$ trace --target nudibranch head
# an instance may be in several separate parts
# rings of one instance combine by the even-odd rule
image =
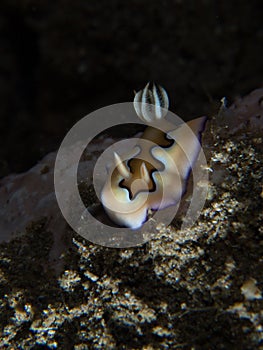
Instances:
[[[145,88],[137,93],[134,98],[134,107],[137,114],[148,126],[134,148],[127,153],[121,156],[116,153],[113,154],[114,164],[109,173],[101,193],[101,201],[109,217],[117,224],[134,229],[140,228],[147,219],[149,210],[160,210],[172,205],[178,204],[185,190],[189,174],[198,156],[201,147],[200,139],[207,117],[198,118],[174,128],[165,130],[155,127],[165,122],[164,118],[168,111],[169,102],[166,91],[161,87],[154,84],[151,90],[149,82]]]
[[[145,88],[136,93],[134,99],[134,107],[136,112],[140,119],[147,123],[162,119],[166,115],[168,111],[169,105],[169,101],[168,96],[164,88],[154,83],[151,90],[149,81],[145,87]]]

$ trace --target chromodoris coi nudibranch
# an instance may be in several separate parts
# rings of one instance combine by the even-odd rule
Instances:
[[[169,105],[168,95],[162,87],[155,84],[151,87],[149,82],[144,89],[136,93],[134,99],[134,108],[139,118],[148,126],[143,133],[136,146],[124,156],[114,153],[114,165],[107,178],[101,193],[101,201],[108,216],[117,224],[134,229],[140,228],[147,219],[149,211],[160,210],[178,204],[186,189],[189,174],[196,161],[201,148],[201,134],[204,129],[207,118],[201,117],[179,125],[174,125],[167,121],[165,117],[168,111]]]

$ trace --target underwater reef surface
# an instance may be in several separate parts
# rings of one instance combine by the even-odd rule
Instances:
[[[263,123],[263,89],[257,89],[247,96],[237,100],[229,107],[223,104],[218,113],[209,120],[203,138],[203,148],[206,154],[210,173],[208,198],[199,218],[192,228],[183,231],[179,229],[180,217],[175,219],[169,227],[159,224],[158,233],[152,240],[141,246],[128,249],[111,249],[92,244],[76,234],[67,226],[56,204],[53,186],[53,170],[55,153],[48,154],[41,162],[24,174],[8,176],[0,181],[0,215],[1,229],[0,292],[1,322],[0,348],[36,349],[40,348],[77,349],[246,349],[263,348],[263,225],[262,139]],[[102,139],[88,149],[79,166],[80,190],[84,201],[89,205],[95,203],[94,193],[90,190],[92,172],[98,153],[112,143],[113,139]]]

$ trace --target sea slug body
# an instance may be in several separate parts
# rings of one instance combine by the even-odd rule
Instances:
[[[151,89],[149,82],[144,89],[136,93],[134,99],[134,107],[138,117],[148,125],[137,145],[129,153],[124,156],[114,153],[114,165],[101,192],[101,201],[108,216],[117,224],[134,229],[139,229],[147,219],[149,210],[160,210],[178,204],[186,189],[189,174],[196,161],[201,148],[200,140],[207,118],[201,117],[177,126],[168,123],[165,132],[157,127],[166,123],[165,117],[168,111],[169,103],[166,91],[161,87],[154,84]]]

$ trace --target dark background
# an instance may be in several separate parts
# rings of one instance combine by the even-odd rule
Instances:
[[[171,110],[186,119],[210,112],[224,95],[231,101],[234,97],[245,94],[262,85],[262,51],[263,35],[261,1],[194,1],[112,0],[88,1],[56,0],[52,1],[36,0],[1,0],[0,13],[0,177],[13,172],[20,172],[28,169],[47,153],[58,148],[65,134],[76,121],[95,109],[114,103],[132,101],[134,89],[139,91],[148,81],[153,80],[165,87],[169,94],[171,102]]]

